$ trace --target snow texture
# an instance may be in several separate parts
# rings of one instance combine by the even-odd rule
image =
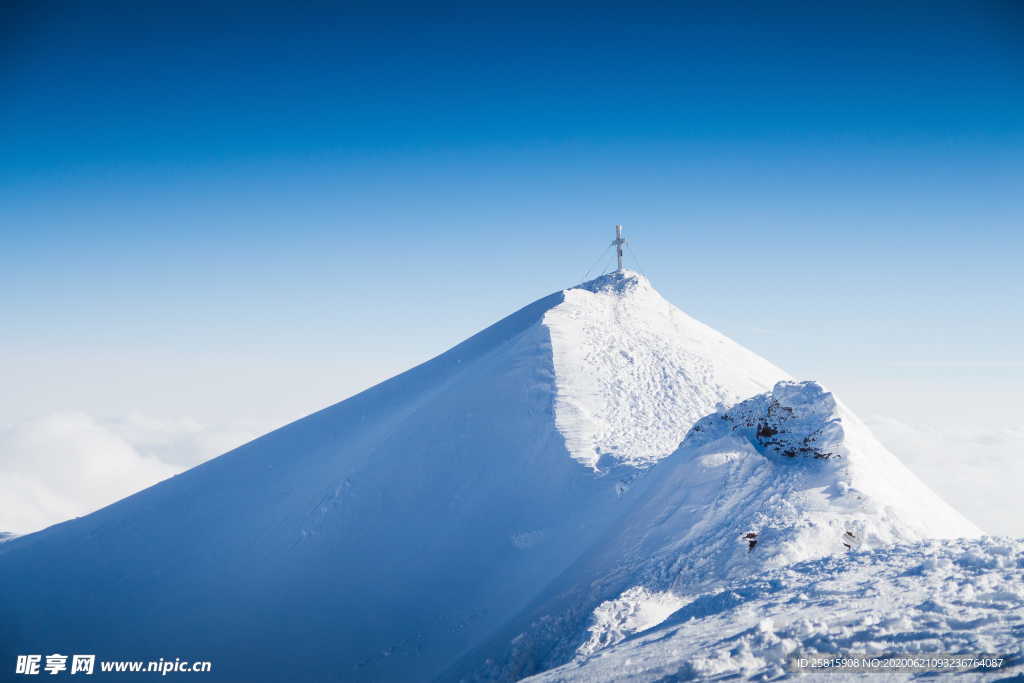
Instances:
[[[634,586],[615,599],[603,602],[593,611],[593,622],[588,629],[589,639],[575,651],[580,656],[586,656],[622,640],[631,634],[645,630],[659,624],[684,605],[686,601],[669,591],[654,592],[642,586]]]
[[[678,450],[632,484],[629,508],[582,561],[485,651],[493,665],[479,672],[478,679],[501,678],[509,673],[525,675],[562,662],[574,654],[589,654],[651,624],[648,617],[682,596],[713,590],[725,581],[737,580],[798,562],[932,538],[978,537],[982,532],[928,490],[879,443],[855,417],[816,382],[781,382],[770,391],[698,420]]]
[[[840,682],[861,677],[834,673],[823,675],[793,674],[790,659],[813,654],[852,656],[943,654],[990,654],[1007,658],[1001,676],[1024,671],[1024,541],[987,537],[977,540],[930,541],[838,555],[797,563],[729,583],[714,590],[678,598],[685,604],[657,626],[631,635],[628,639],[597,653],[584,652],[571,662],[528,680],[537,682],[663,681],[791,678]],[[957,680],[997,680],[1000,676],[977,671],[957,676]],[[871,680],[910,680],[914,675],[871,675]]]
[[[543,319],[550,331],[556,379],[556,423],[574,459],[597,469],[619,464],[647,467],[674,451],[692,424],[722,403],[729,404],[769,389],[787,374],[664,300],[643,276],[629,271],[609,274],[566,292],[564,302],[547,313]]]

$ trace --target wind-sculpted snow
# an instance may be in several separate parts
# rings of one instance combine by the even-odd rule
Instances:
[[[662,298],[644,277],[632,272],[610,274],[565,292],[565,301],[547,312],[543,321],[550,331],[556,380],[555,420],[574,459],[600,470],[623,464],[646,468],[674,451],[693,423],[722,403],[729,404],[769,389],[777,381],[790,378],[783,371],[700,322],[693,319]]]
[[[867,551],[845,553],[765,571],[747,578],[726,583],[714,590],[679,597],[684,605],[657,626],[634,634],[610,648],[579,656],[571,662],[528,680],[537,682],[660,681],[805,678],[795,673],[790,660],[807,655],[849,656],[984,654],[1006,658],[1000,673],[1005,677],[1024,671],[1024,541],[989,537],[978,540],[931,541]],[[994,673],[975,671],[956,680],[996,680]],[[860,676],[831,673],[821,681],[860,680]],[[871,677],[876,680],[909,680],[911,675]]]
[[[488,655],[497,665],[483,670],[479,678],[501,677],[506,670],[522,675],[564,662],[575,653],[590,653],[647,625],[652,616],[683,596],[716,589],[723,581],[734,581],[797,562],[926,539],[979,536],[979,530],[935,496],[878,443],[834,397],[815,382],[780,382],[770,391],[698,420],[678,450],[632,484],[628,510],[586,557],[551,588],[549,594],[506,631],[506,640],[495,643]]]
[[[773,390],[707,416],[694,425],[680,449],[683,482],[691,477],[703,478],[697,472],[714,470],[731,482],[740,479],[719,464],[738,462],[752,455],[754,468],[767,471],[769,480],[760,496],[767,499],[769,491],[778,497],[778,511],[770,516],[788,523],[797,518],[814,520],[809,525],[820,527],[826,522],[851,534],[844,542],[857,546],[942,537],[968,537],[980,535],[981,531],[927,488],[880,443],[854,415],[816,382],[779,382]],[[804,528],[796,546],[806,548],[820,545],[810,541],[811,530]],[[766,539],[760,533],[757,547],[764,552]]]
[[[772,392],[756,396],[727,410],[721,410],[704,418],[695,424],[684,445],[694,447],[709,443],[727,433],[741,435],[761,452],[790,457],[825,459],[849,456],[844,443],[843,425],[834,398],[814,382],[798,383],[778,383]]]

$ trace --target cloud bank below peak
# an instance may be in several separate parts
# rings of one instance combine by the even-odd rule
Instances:
[[[111,419],[101,419],[78,411],[54,413],[24,421],[0,430],[0,531],[27,533],[98,509],[178,473],[244,442],[255,435],[240,429],[211,430],[190,419],[162,420],[140,415]]]
[[[874,415],[865,420],[879,439],[930,487],[986,532],[995,535],[1024,536],[1024,505],[1019,494],[1018,482],[1024,480],[1024,426],[1008,427],[996,431],[979,429],[966,425],[935,426],[909,423],[889,417]]]

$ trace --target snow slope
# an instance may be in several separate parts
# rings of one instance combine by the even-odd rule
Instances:
[[[786,376],[778,369],[672,308],[638,275],[620,272],[539,300],[423,365],[85,517],[0,544],[0,661],[25,652],[92,652],[111,658],[209,658],[225,680],[280,680],[283,672],[300,680],[430,680],[491,638],[605,536],[638,495],[627,486],[640,469],[671,453],[694,420],[721,401],[733,401]]]
[[[674,451],[692,424],[722,403],[729,404],[770,389],[779,379],[789,378],[783,371],[668,303],[641,275],[629,272],[611,274],[567,291],[563,303],[545,314],[545,323],[550,331],[556,375],[556,423],[575,459],[594,468],[619,464],[647,467]]]
[[[928,489],[871,435],[860,421],[816,382],[779,382],[774,389],[701,419],[654,481],[617,542],[622,547],[635,547],[638,559],[670,558],[677,583],[693,584],[705,578],[716,580],[768,566],[773,567],[843,551],[846,545],[863,549],[930,538],[977,537],[982,532]]]
[[[697,421],[677,451],[633,484],[628,509],[591,550],[518,620],[470,660],[490,659],[493,665],[475,672],[483,680],[529,674],[561,663],[573,655],[589,655],[655,623],[682,605],[683,596],[718,589],[723,583],[811,559],[933,538],[977,537],[981,532],[929,490],[868,432],[863,424],[816,382],[780,382],[771,390]]]
[[[817,676],[796,675],[791,659],[814,654],[878,657],[883,655],[982,654],[998,655],[1007,659],[998,673],[977,670],[959,676],[957,680],[996,680],[1024,673],[1024,540],[989,538],[978,540],[930,541],[838,555],[793,564],[727,583],[715,590],[681,597],[679,608],[664,621],[598,653],[584,653],[571,662],[529,679],[536,682],[665,681],[746,679],[771,680],[786,677],[829,681],[862,680],[862,675],[830,673]],[[871,680],[909,680],[912,675],[872,675]]]
[[[672,307],[639,274],[614,273],[535,302],[416,368],[95,513],[0,544],[0,662],[23,653],[79,652],[110,659],[210,659],[220,680],[510,680],[602,652],[638,632],[655,627],[695,595],[797,562],[845,552],[844,541],[861,550],[934,537],[977,535],[977,529],[931,493],[874,439],[856,418],[816,383],[792,383],[784,372]]]

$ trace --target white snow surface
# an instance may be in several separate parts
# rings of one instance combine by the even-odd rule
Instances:
[[[691,423],[720,401],[738,398],[786,375],[666,304],[639,274],[615,273],[536,301],[427,363],[86,517],[0,544],[0,658],[44,646],[58,651],[130,653],[134,657],[218,653],[218,668],[239,680],[261,680],[285,670],[312,681],[337,676],[361,680],[429,680],[440,676],[466,652],[486,641],[583,555],[628,507],[628,484],[644,466],[672,452]],[[628,354],[632,370],[613,377]]]
[[[604,276],[566,292],[564,301],[546,313],[543,320],[550,333],[556,380],[555,421],[573,458],[597,470],[615,463],[647,467],[674,451],[693,423],[723,403],[727,405],[769,389],[779,380],[790,378],[784,371],[686,314],[661,297],[646,278],[629,270]]]
[[[603,602],[594,610],[592,623],[588,628],[589,637],[576,651],[577,656],[587,656],[622,640],[634,633],[646,630],[659,624],[684,605],[687,601],[670,591],[652,591],[643,586],[633,586],[617,598]]]
[[[743,568],[756,552],[758,566],[777,566],[841,551],[845,544],[864,549],[929,538],[978,537],[981,531],[931,491],[875,438],[860,421],[817,382],[779,382],[772,390],[705,417],[696,424],[657,481],[657,489],[644,501],[640,519],[647,513],[672,535],[664,539],[645,530],[645,552],[694,556],[694,567],[707,566],[706,574],[718,579]],[[734,538],[749,533],[757,533],[755,550],[738,549]]]
[[[797,562],[844,553],[845,533],[860,551],[928,538],[977,535],[977,529],[927,490],[830,394],[815,383],[792,383],[784,372],[670,306],[639,274],[615,273],[539,300],[416,368],[97,512],[0,544],[0,661],[28,652],[103,652],[112,657],[213,659],[224,680],[278,680],[284,671],[298,680],[512,680],[604,649],[660,622],[689,597]],[[751,552],[745,533],[759,534]]]
[[[836,555],[777,568],[728,583],[710,591],[679,597],[683,605],[663,622],[596,653],[583,652],[571,662],[528,679],[535,682],[669,681],[745,679],[774,680],[786,678],[829,681],[862,680],[863,674],[798,674],[792,659],[812,655],[873,657],[964,654],[1001,656],[1006,661],[997,672],[975,670],[956,676],[957,680],[995,680],[1024,672],[1024,540],[987,537],[976,540],[929,541]],[[870,681],[930,679],[922,674],[871,674]]]
[[[723,584],[803,561],[937,538],[978,537],[981,531],[926,488],[882,446],[846,408],[816,382],[781,382],[766,392],[698,420],[677,451],[632,483],[628,508],[588,554],[487,652],[495,665],[480,678],[499,677],[506,671],[528,674],[538,653],[545,653],[540,669],[558,664],[571,656],[591,655],[646,627],[684,596],[719,590]]]

